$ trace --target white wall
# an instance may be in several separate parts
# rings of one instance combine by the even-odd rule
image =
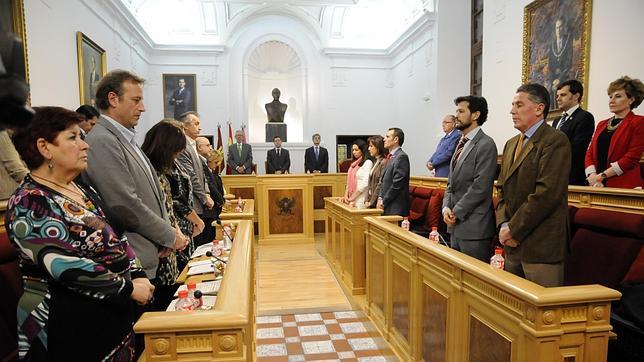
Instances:
[[[644,68],[641,63],[644,58],[644,44],[641,38],[641,17],[644,12],[644,0],[593,0],[590,46],[589,75],[588,87],[585,92],[588,96],[588,110],[595,115],[596,121],[609,117],[606,92],[607,87],[610,82],[625,74],[635,78],[644,79]],[[500,153],[507,139],[518,133],[513,127],[509,114],[511,101],[516,89],[521,83],[523,16],[523,8],[532,0],[485,0],[484,7],[483,82],[483,96],[487,99],[490,109],[488,120],[484,128],[494,138]]]
[[[107,70],[117,68],[128,69],[140,74],[147,74],[146,53],[141,48],[137,37],[119,22],[119,18],[102,7],[99,0],[68,0],[64,1],[40,0],[24,1],[27,35],[27,44],[32,106],[55,105],[75,109],[80,105],[76,37],[76,32],[81,31],[100,46],[107,51]]]

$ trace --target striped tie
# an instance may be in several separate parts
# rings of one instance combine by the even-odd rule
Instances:
[[[452,164],[452,168],[454,168],[460,157],[465,145],[469,139],[463,136],[457,145],[454,155]]]

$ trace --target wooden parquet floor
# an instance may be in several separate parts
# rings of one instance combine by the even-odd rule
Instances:
[[[294,313],[305,313],[309,311],[322,312],[344,311],[351,310],[351,305],[342,291],[326,261],[314,243],[302,244],[258,245],[257,250],[258,254],[256,268],[258,311],[259,316]]]

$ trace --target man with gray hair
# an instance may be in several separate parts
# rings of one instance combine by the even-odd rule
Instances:
[[[518,88],[512,102],[511,113],[514,126],[521,133],[506,142],[502,158],[501,172],[498,179],[499,199],[496,215],[500,243],[504,246],[506,270],[545,287],[553,287],[563,285],[563,263],[569,236],[568,207],[567,203],[568,181],[571,163],[570,156],[570,144],[565,134],[551,127],[545,122],[550,106],[550,97],[546,88],[538,84],[525,84]]]
[[[177,160],[190,176],[192,186],[193,202],[193,208],[203,223],[203,215],[205,210],[210,209],[214,206],[214,202],[210,196],[208,186],[204,173],[202,157],[198,154],[195,141],[201,132],[200,119],[196,112],[190,111],[179,116],[178,120],[182,124],[186,137],[186,148],[178,155]],[[200,234],[203,230],[204,225],[200,223],[196,234]],[[198,245],[200,240],[194,240]]]
[[[251,146],[243,141],[243,133],[240,129],[235,132],[236,143],[231,144],[228,150],[228,159],[227,161],[232,170],[232,174],[251,174],[252,170],[252,150]]]

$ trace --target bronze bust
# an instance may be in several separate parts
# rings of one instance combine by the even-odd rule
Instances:
[[[272,90],[273,101],[264,105],[267,113],[268,122],[280,123],[284,123],[284,116],[287,108],[287,104],[282,103],[278,100],[281,94],[280,89],[276,88]]]

